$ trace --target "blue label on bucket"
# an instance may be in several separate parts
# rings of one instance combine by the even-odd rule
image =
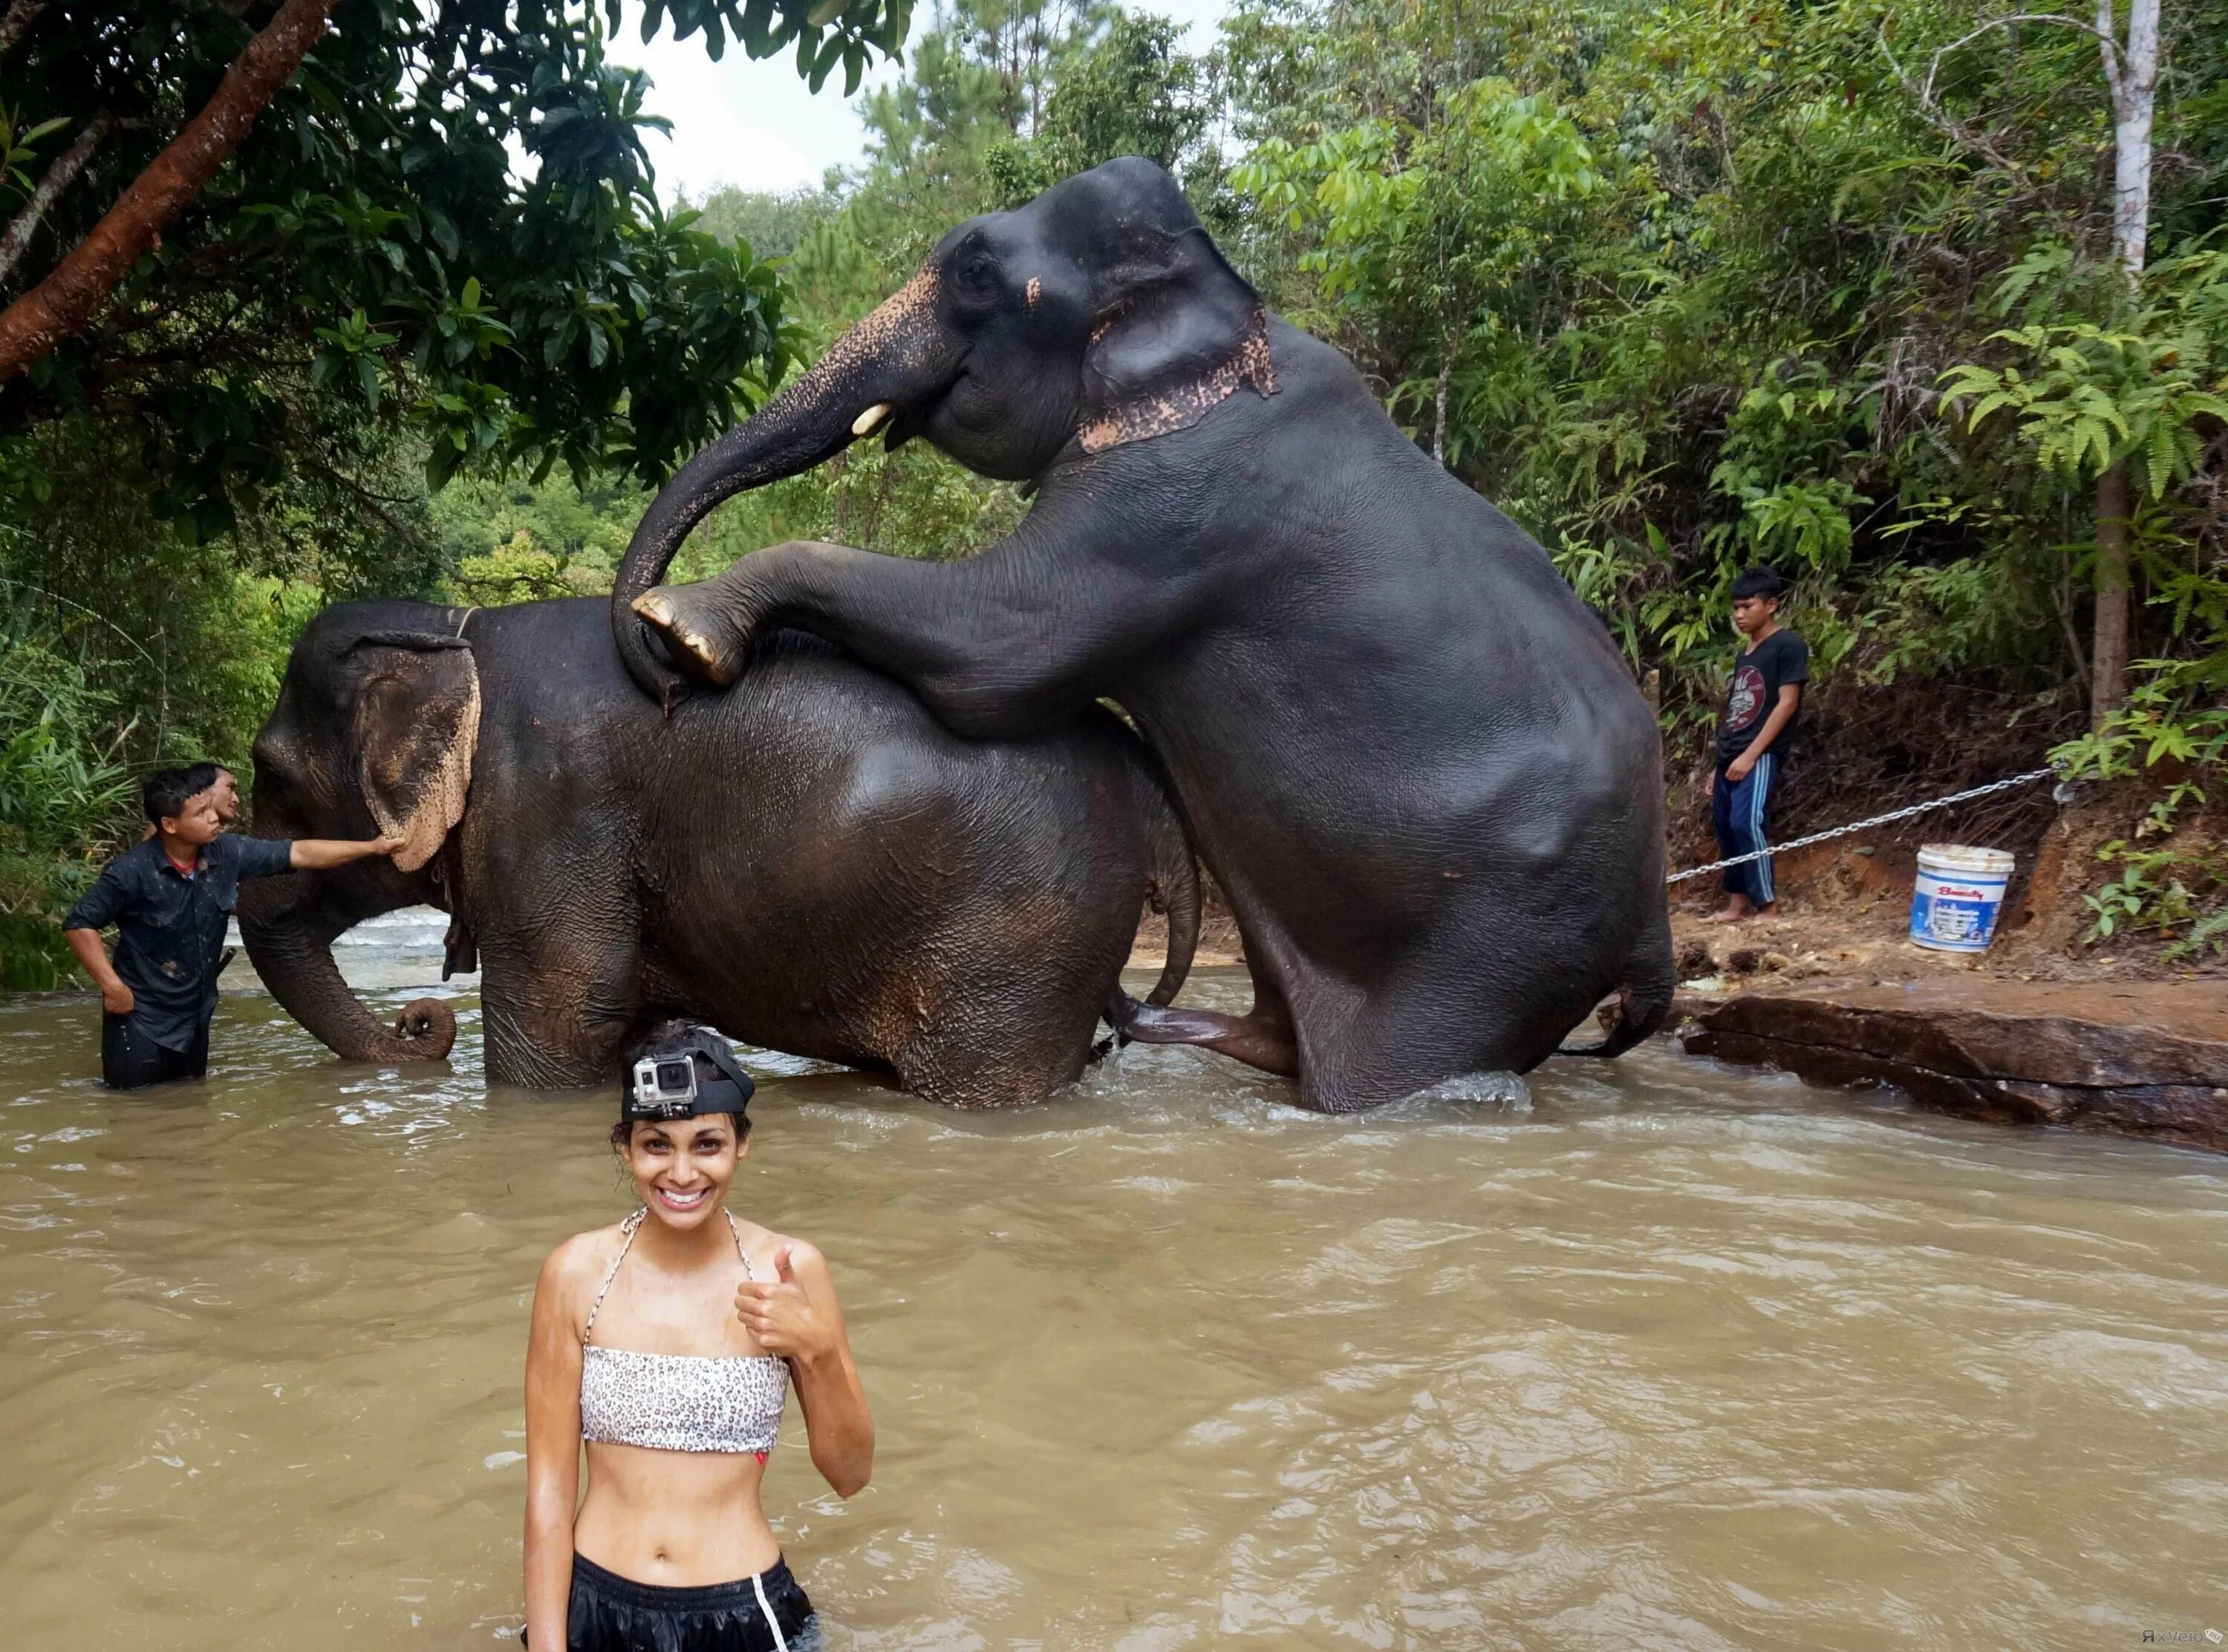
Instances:
[[[1910,921],[1910,939],[1917,944],[1937,949],[1980,952],[1990,944],[2005,891],[2005,883],[1993,880],[1956,881],[1921,874],[1915,891]]]

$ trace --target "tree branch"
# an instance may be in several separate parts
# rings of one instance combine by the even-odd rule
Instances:
[[[411,547],[422,552],[429,548],[423,536],[394,516],[386,503],[368,488],[320,458],[304,457],[304,469],[332,488],[353,499],[358,506],[377,519],[389,532]]]
[[[105,110],[97,113],[67,149],[51,163],[28,201],[0,237],[0,284],[4,284],[23,255],[47,210],[74,182],[98,148],[119,124],[114,113]]]
[[[2017,175],[2024,170],[1985,137],[1972,131],[1943,108],[1936,94],[1936,80],[1946,58],[1993,30],[2024,23],[2045,23],[2065,27],[2094,36],[2099,41],[2104,75],[2116,112],[2120,104],[2121,81],[2118,48],[2110,31],[2067,15],[2015,13],[1989,20],[1932,53],[1924,80],[1915,86],[1889,46],[1884,32],[1875,31],[1878,42],[1897,78],[1913,98],[1926,121],[1959,144],[1981,155],[1999,169]],[[2099,0],[2099,16],[2110,22],[2111,0]]]
[[[1930,102],[1936,77],[1944,59],[1993,29],[2031,22],[2048,23],[2069,28],[2097,37],[2102,44],[2106,79],[2116,99],[2119,68],[2117,46],[2108,28],[2101,29],[2095,24],[2065,15],[2016,13],[1989,20],[1954,41],[1937,49],[1931,57],[1923,91]],[[2110,0],[2100,0],[2099,16],[2109,21]]]
[[[12,0],[4,15],[0,16],[0,57],[3,57],[17,45],[48,4],[48,0]]]
[[[169,223],[196,197],[220,166],[235,151],[254,121],[323,33],[337,0],[286,0],[269,25],[254,36],[230,67],[208,103],[128,188],[83,240],[35,287],[0,312],[0,383],[6,383],[83,328]]]

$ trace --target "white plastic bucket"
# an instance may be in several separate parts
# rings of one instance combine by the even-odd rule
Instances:
[[[1914,944],[1932,949],[1973,953],[1984,952],[1992,940],[2015,860],[2008,852],[1950,844],[1927,844],[1920,847],[1908,934]]]

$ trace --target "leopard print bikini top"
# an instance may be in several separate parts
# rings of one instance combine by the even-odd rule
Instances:
[[[622,1224],[623,1243],[588,1315],[584,1332],[580,1400],[581,1433],[585,1440],[673,1451],[756,1454],[763,1461],[775,1443],[785,1404],[789,1369],[783,1360],[771,1356],[707,1356],[650,1354],[593,1345],[590,1340],[599,1308],[645,1216],[646,1209],[635,1212]],[[727,1219],[747,1275],[754,1278],[731,1214]]]

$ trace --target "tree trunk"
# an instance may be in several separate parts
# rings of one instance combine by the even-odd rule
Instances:
[[[3,16],[0,16],[0,56],[4,56],[18,44],[46,7],[47,0],[12,0]]]
[[[2091,725],[2099,729],[2121,706],[2126,697],[2129,628],[2129,486],[2125,464],[2113,464],[2099,479],[2097,489],[2094,636],[2090,660]]]
[[[2108,47],[2105,65],[2114,108],[2116,140],[2113,226],[2115,253],[2129,281],[2131,297],[2138,296],[2145,263],[2153,152],[2152,132],[2158,72],[2161,0],[2130,0],[2125,46],[2116,66]],[[2124,462],[2110,466],[2098,479],[2096,495],[2096,591],[2090,680],[2092,726],[2099,728],[2125,701],[2130,638],[2129,482]],[[2114,0],[2097,0],[2097,28],[2108,38],[2114,34]]]
[[[88,124],[69,147],[48,167],[29,200],[0,236],[0,283],[5,282],[22,257],[46,212],[77,178],[103,141],[119,124],[114,114],[103,110]]]
[[[2158,73],[2161,0],[2130,0],[2126,42],[2114,89],[2115,141],[2114,243],[2116,253],[2132,282],[2140,278],[2145,264],[2153,153],[2152,133]],[[2098,0],[2098,19],[2104,34],[2112,33],[2112,0]]]
[[[1444,446],[1450,361],[1450,358],[1444,359],[1437,377],[1436,387],[1432,450],[1434,460],[1444,466]]]
[[[126,189],[97,225],[44,280],[0,313],[0,383],[5,383],[85,327],[166,226],[195,199],[220,166],[235,151],[254,121],[323,33],[337,0],[286,0],[267,26],[250,41],[226,73],[208,103]]]

